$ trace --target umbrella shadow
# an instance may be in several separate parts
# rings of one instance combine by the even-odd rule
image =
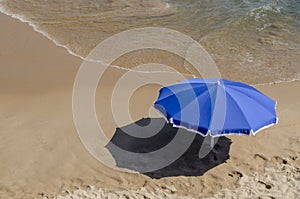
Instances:
[[[162,148],[173,140],[178,132],[178,128],[173,127],[171,124],[165,122],[165,120],[161,118],[144,118],[121,128],[117,128],[114,135],[110,141],[106,146],[115,160],[118,167],[137,171],[146,175],[152,178],[160,178],[174,176],[201,176],[207,171],[225,162],[229,157],[229,152],[231,140],[225,137],[220,137],[213,150],[208,153],[204,158],[199,158],[199,151],[204,139],[201,135],[197,134],[188,149],[176,160],[167,166],[158,170],[145,173],[140,168],[140,160],[133,159],[121,153],[117,150],[114,150],[115,145],[116,146],[126,151],[137,153],[147,153],[158,150]],[[136,135],[145,135],[153,133],[153,125],[149,125],[150,121],[152,123],[162,125],[158,133],[150,137],[144,138],[133,136]],[[151,160],[144,159],[142,164],[152,163]],[[180,129],[187,134],[193,133],[186,130]],[[140,127],[143,127],[142,133]]]

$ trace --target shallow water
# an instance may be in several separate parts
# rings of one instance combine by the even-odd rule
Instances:
[[[23,19],[31,23],[60,44],[65,46],[76,54],[85,57],[97,44],[115,33],[137,27],[165,27],[177,30],[190,36],[201,43],[212,56],[219,68],[224,78],[248,82],[253,84],[280,81],[287,81],[299,78],[300,70],[300,0],[257,0],[253,1],[247,0],[167,0],[163,1],[159,0],[54,0],[50,1],[40,0],[1,0],[0,5],[5,12]]]

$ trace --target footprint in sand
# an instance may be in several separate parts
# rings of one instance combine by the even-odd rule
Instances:
[[[288,161],[278,156],[275,156],[271,158],[271,160],[273,163],[282,164],[287,164],[288,162]]]
[[[228,176],[232,177],[234,180],[235,181],[237,181],[244,176],[243,175],[241,172],[237,171],[233,171],[230,173],[228,173]]]
[[[270,189],[274,186],[273,185],[262,181],[259,181],[257,182],[264,185],[266,189]]]

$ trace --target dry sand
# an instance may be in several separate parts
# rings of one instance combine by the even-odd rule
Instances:
[[[89,198],[182,198],[187,197],[192,198],[219,197],[232,198],[300,198],[299,181],[300,153],[300,100],[300,83],[296,82],[257,86],[257,88],[278,101],[278,115],[280,120],[277,126],[265,130],[254,137],[238,136],[228,136],[232,142],[229,153],[230,157],[227,162],[211,169],[200,176],[173,176],[154,179],[142,174],[125,173],[107,168],[94,159],[86,150],[81,143],[74,127],[72,115],[72,89],[76,72],[81,64],[81,60],[69,54],[65,49],[58,47],[53,43],[27,25],[15,19],[1,14],[0,19],[1,26],[0,39],[0,145],[0,198],[49,198],[53,197],[64,198],[76,198],[85,195]],[[158,89],[148,88],[150,93],[139,97],[150,103],[152,94]],[[112,70],[108,73],[112,79],[120,72]],[[114,129],[115,125],[108,128]],[[143,102],[139,106],[143,107]]]

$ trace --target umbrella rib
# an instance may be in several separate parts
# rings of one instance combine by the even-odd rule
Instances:
[[[263,106],[255,100],[247,95],[245,93],[244,95],[246,96],[255,103],[257,104],[264,109],[272,115],[274,114],[272,113],[270,113],[270,111]],[[253,131],[252,126],[250,129]],[[244,94],[241,92],[240,92],[240,93]],[[235,90],[237,89],[232,89]],[[230,93],[229,95],[231,96]],[[260,128],[262,128],[261,126]]]
[[[271,113],[272,116],[274,114],[262,104],[258,101],[253,98],[249,95],[248,95],[245,93],[237,89],[230,87],[226,87],[229,89],[233,89],[233,90],[238,92],[246,96],[256,103],[256,104],[260,105],[263,109],[267,110],[270,114]],[[262,96],[267,97],[265,95]]]
[[[188,90],[191,90],[191,89],[198,88],[202,86],[206,86],[208,88],[210,87],[208,86],[215,85],[215,82],[209,82],[205,81],[201,82],[189,82],[187,79],[186,81],[177,83],[173,85],[165,87],[163,88],[167,88],[171,90],[170,87],[180,86],[186,84],[188,84],[192,86],[192,85],[196,85],[195,86],[194,88],[192,87],[189,89]],[[167,96],[156,101],[157,102],[164,99],[182,92],[187,91],[187,90],[187,89],[183,90],[182,90],[176,93],[173,93]],[[213,79],[215,78],[210,78]],[[198,79],[200,79],[199,77]]]
[[[252,86],[246,84],[241,82],[227,82],[226,85],[230,85],[228,86],[243,88],[253,90],[260,93],[260,94],[264,94]]]
[[[238,108],[241,112],[248,125],[250,129],[252,128],[248,120],[244,114],[244,113],[242,109],[236,100],[234,100],[233,96],[228,92],[227,92],[225,88],[225,91],[231,99],[233,102],[234,103],[235,103]]]
[[[258,90],[252,87],[242,87],[234,85],[231,85],[231,87],[228,87],[234,90],[247,96],[255,101],[256,101],[255,99],[246,93],[243,92],[238,89],[237,88],[237,87],[240,88],[246,89],[251,91],[258,92],[258,94],[259,94],[265,98],[269,98],[267,96],[262,93]],[[258,103],[262,105],[263,107],[263,104],[258,101]],[[270,99],[273,101],[275,100]]]
[[[208,89],[206,90],[199,95],[197,97],[190,101],[190,103],[189,103],[183,107],[181,107],[179,111],[174,114],[175,115],[179,112],[181,111],[187,106],[191,103],[197,100],[199,100],[197,99],[205,93],[209,92],[209,89]]]
[[[201,86],[197,87],[192,88],[194,87],[192,87],[188,89],[182,90],[176,93],[171,92],[173,93],[160,99],[155,102],[158,102],[170,97],[181,93],[186,92],[190,90],[195,90],[195,88],[198,88],[202,86],[206,86],[206,84],[202,85],[201,83]],[[168,87],[164,87],[164,88],[168,88],[169,89]]]

